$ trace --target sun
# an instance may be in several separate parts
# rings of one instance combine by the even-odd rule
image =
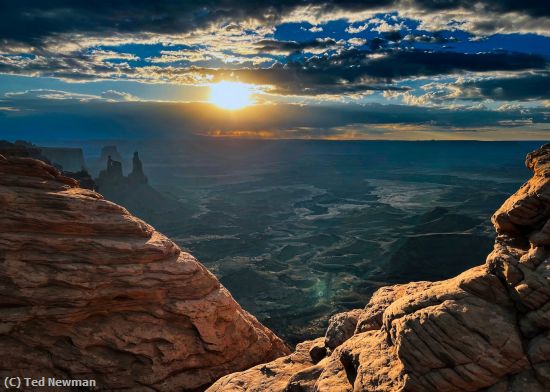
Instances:
[[[253,91],[253,87],[247,83],[222,81],[216,84],[212,84],[210,87],[210,91],[209,102],[218,106],[224,109],[232,110],[241,109],[254,103],[251,97]]]

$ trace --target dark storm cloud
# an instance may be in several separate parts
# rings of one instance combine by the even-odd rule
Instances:
[[[402,40],[403,38],[403,36],[400,31],[392,31],[390,32],[384,33],[384,35],[383,35],[386,40],[393,42],[398,42]]]
[[[311,58],[302,62],[292,62],[285,64],[279,64],[267,69],[249,69],[213,72],[220,78],[236,77],[246,82],[275,85],[275,93],[306,95],[311,94],[332,93],[338,88],[350,91],[369,90],[380,90],[385,88],[378,86],[372,87],[378,83],[389,84],[396,80],[413,77],[431,76],[463,72],[518,71],[532,69],[543,69],[548,66],[548,60],[541,56],[517,53],[488,53],[468,54],[453,52],[427,52],[415,50],[406,51],[400,50],[391,51],[380,57],[370,57],[372,53],[355,49],[349,49],[332,56],[325,55]]]
[[[487,98],[495,100],[514,101],[535,100],[548,99],[550,96],[550,73],[536,74],[523,75],[519,77],[498,78],[464,83],[460,85],[464,99],[482,99]]]
[[[477,6],[481,6],[487,10],[497,13],[517,12],[527,14],[533,16],[550,16],[550,9],[544,1],[536,0],[524,0],[520,1],[516,0],[457,0],[414,0],[413,3],[420,9],[438,11],[450,10],[459,8],[472,9]]]
[[[289,53],[300,52],[309,49],[325,49],[336,45],[338,43],[333,39],[327,38],[329,39],[319,39],[301,42],[291,41],[281,41],[269,39],[259,41],[254,45],[259,52]]]
[[[0,55],[0,73],[25,75],[30,76],[42,76],[79,81],[92,81],[100,79],[113,77],[117,75],[128,78],[136,73],[138,69],[130,67],[127,63],[114,63],[99,61],[90,56],[80,52],[74,52],[70,54],[58,54],[55,56],[37,56],[31,59],[14,56],[4,56]]]
[[[410,7],[419,11],[437,13],[448,10],[461,9],[481,11],[496,14],[510,12],[516,12],[534,17],[550,16],[550,9],[544,1],[536,0],[517,1],[513,0],[374,0],[316,0],[312,1],[296,0],[226,0],[182,1],[160,0],[76,1],[70,0],[3,0],[1,9],[0,38],[4,40],[28,43],[38,46],[45,37],[66,33],[92,33],[102,36],[110,36],[114,34],[153,33],[166,34],[188,32],[215,22],[237,22],[249,19],[255,19],[261,22],[276,23],[299,6],[314,5],[319,7],[326,13],[338,10],[353,12],[384,8],[388,10]]]
[[[377,77],[390,79],[414,76],[429,76],[466,71],[477,72],[500,71],[514,71],[526,69],[536,69],[545,68],[549,62],[543,56],[509,52],[468,54],[456,52],[397,51],[385,57],[378,58],[368,62],[366,68],[368,74]]]
[[[360,10],[392,4],[393,0],[359,1],[312,1],[290,0],[253,1],[207,0],[203,1],[137,0],[102,1],[98,2],[61,0],[44,1],[38,0],[4,1],[0,26],[0,37],[23,42],[35,42],[49,35],[61,33],[97,33],[104,35],[115,33],[140,33],[147,32],[165,34],[188,32],[206,26],[214,22],[237,22],[251,18],[259,21],[275,23],[283,16],[299,6],[310,4],[322,6],[328,11],[333,9]]]

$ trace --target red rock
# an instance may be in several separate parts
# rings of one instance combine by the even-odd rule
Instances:
[[[204,266],[153,228],[95,192],[77,187],[76,181],[63,176],[53,167],[29,158],[4,157],[0,155],[0,312],[0,346],[2,350],[0,376],[19,375],[26,377],[55,376],[59,378],[95,379],[100,389],[155,390],[168,391],[203,388],[223,375],[269,361],[289,352],[282,341],[237,304],[230,294]]]

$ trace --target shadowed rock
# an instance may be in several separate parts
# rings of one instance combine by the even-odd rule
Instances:
[[[95,163],[95,167],[102,169],[106,167],[108,163],[109,157],[111,157],[111,159],[122,163],[123,159],[115,145],[106,146],[102,147],[101,153],[99,159]]]
[[[45,377],[95,379],[100,389],[151,390],[171,391],[201,389],[223,375],[274,359],[289,352],[281,340],[238,305],[218,280],[191,255],[182,251],[168,239],[118,205],[105,200],[99,193],[77,187],[77,182],[44,163],[30,158],[0,156],[0,345],[2,352],[0,376]]]
[[[547,391],[550,381],[550,145],[546,145],[527,156],[526,164],[535,175],[502,205],[492,218],[498,235],[494,247],[485,264],[468,270],[454,278],[438,282],[417,282],[383,288],[377,291],[364,309],[351,311],[348,317],[341,314],[331,320],[326,338],[302,343],[293,354],[239,373],[230,374],[217,381],[208,391],[365,391],[380,392],[415,391],[444,391],[537,392]],[[327,342],[332,346],[328,356],[317,355]],[[260,370],[263,366],[271,370],[268,378]],[[348,332],[351,324],[356,324],[354,333]]]
[[[141,160],[140,160],[138,152],[134,152],[132,163],[132,171],[128,176],[129,181],[130,181],[134,183],[143,183],[147,184],[148,180],[143,171],[143,166]]]

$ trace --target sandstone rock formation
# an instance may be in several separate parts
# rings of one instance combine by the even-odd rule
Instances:
[[[122,162],[107,156],[105,166],[99,173],[98,177],[94,182],[96,186],[95,190],[99,192],[107,199],[123,206],[134,215],[156,226],[164,225],[169,227],[172,219],[179,216],[188,216],[195,212],[175,198],[161,192],[154,188],[148,183],[148,179],[144,172],[142,163],[137,152],[134,152],[132,163],[132,171],[125,177]],[[103,153],[113,150],[118,154],[115,146],[103,148]],[[84,187],[82,181],[79,186]],[[69,176],[74,178],[71,173]]]
[[[148,180],[143,171],[143,166],[141,161],[139,157],[139,153],[137,151],[133,153],[132,167],[132,171],[128,176],[128,180],[133,183],[142,183],[147,184]]]
[[[99,159],[93,164],[94,168],[100,170],[104,169],[107,164],[109,156],[114,160],[120,162],[124,165],[127,163],[125,161],[118,150],[117,145],[109,145],[102,148]]]
[[[332,317],[326,337],[300,344],[292,355],[220,378],[208,391],[378,391],[439,391],[536,392],[550,390],[550,144],[528,155],[526,163],[535,175],[494,214],[493,221],[498,235],[493,249],[484,265],[473,268],[452,279],[439,282],[419,282],[382,288],[376,292],[365,308]]]
[[[114,390],[165,391],[201,389],[223,375],[274,359],[289,352],[275,335],[239,306],[217,279],[196,260],[150,226],[129,214],[124,208],[105,200],[98,193],[78,187],[76,181],[62,175],[54,168],[38,160],[0,155],[0,345],[1,349],[0,376],[45,377],[95,379],[100,389]]]

